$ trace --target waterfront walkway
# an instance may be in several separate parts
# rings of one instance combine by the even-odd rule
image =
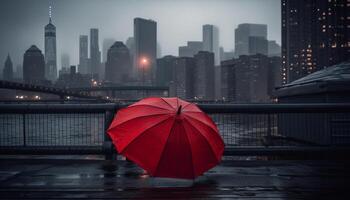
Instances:
[[[350,161],[225,161],[194,181],[176,181],[168,179],[151,178],[140,169],[131,163],[124,161],[118,161],[118,166],[113,162],[101,160],[41,159],[4,159],[0,160],[0,199],[82,199],[86,198],[97,199],[237,199],[259,199],[263,198],[276,199],[349,199],[350,183]]]

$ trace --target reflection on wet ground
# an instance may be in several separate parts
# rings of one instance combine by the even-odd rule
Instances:
[[[350,189],[350,176],[349,172],[350,162],[346,161],[225,161],[202,176],[194,180],[183,180],[151,177],[143,170],[131,163],[126,161],[81,160],[23,159],[0,159],[0,199],[36,199],[40,198],[45,199],[53,198],[68,199],[83,198],[102,199],[106,198],[127,199],[233,199],[237,198],[252,199],[266,198],[275,199],[339,199],[348,197],[348,189]]]

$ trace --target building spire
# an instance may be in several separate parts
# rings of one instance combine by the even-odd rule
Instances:
[[[49,23],[53,22],[52,21],[52,18],[51,20],[52,16],[52,8],[53,7],[49,6]]]

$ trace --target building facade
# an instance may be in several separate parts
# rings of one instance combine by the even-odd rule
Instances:
[[[237,59],[234,59],[221,62],[221,88],[222,100],[230,102],[245,103],[254,103],[271,102],[272,91],[273,91],[275,87],[280,86],[280,64],[281,60],[280,57],[268,57],[261,54],[246,56],[241,56]]]
[[[5,62],[2,75],[3,76],[2,78],[3,80],[12,81],[14,78],[13,68],[13,64],[11,60],[9,53],[8,55]]]
[[[101,64],[101,53],[99,47],[99,33],[98,29],[94,28],[90,29],[90,56],[89,69],[88,73],[95,77],[101,78],[103,78],[98,76],[102,73],[100,68]]]
[[[186,46],[180,46],[178,51],[179,57],[192,57],[200,51],[204,50],[203,49],[203,42],[199,41],[188,41]]]
[[[207,24],[205,26],[204,24],[202,28],[203,42],[203,46],[202,50],[214,53],[214,64],[219,66],[220,62],[219,43],[219,31],[217,27],[213,25]]]
[[[176,58],[176,57],[169,55],[170,56],[165,56],[161,58],[157,59],[156,79],[156,85],[159,86],[169,86],[170,82],[173,81],[174,68],[173,65]]]
[[[174,59],[173,65],[173,69],[174,71],[173,76],[173,80],[170,84],[170,95],[172,96],[176,96],[183,99],[193,99],[194,97],[194,77],[195,63],[195,59],[190,57],[179,57]]]
[[[235,53],[236,57],[238,57],[242,55],[253,55],[258,53],[262,54],[267,55],[267,25],[265,24],[251,24],[245,23],[243,24],[239,24],[237,28],[235,30]]]
[[[118,84],[122,84],[126,82],[130,79],[130,76],[132,68],[130,57],[129,49],[122,43],[124,42],[117,41],[110,47],[108,51],[107,60],[105,66],[105,80],[112,83]]]
[[[350,4],[348,0],[281,0],[282,18],[282,76],[283,84],[289,83],[304,76],[332,65],[348,60],[350,57],[350,45],[349,41],[350,35],[350,20],[349,16],[350,10]]]
[[[35,45],[33,45],[25,52],[23,60],[23,78],[25,83],[40,84],[44,81],[45,81],[45,63],[44,56],[41,51],[42,50],[38,49]]]
[[[49,22],[45,27],[45,76],[47,80],[54,81],[57,79],[57,58],[56,39],[56,28],[52,23],[51,17],[49,18]]]
[[[194,76],[193,80],[194,82],[194,98],[200,100],[208,100],[210,101],[215,99],[215,78],[214,57],[214,53],[205,51],[199,51],[194,57],[195,61]]]
[[[137,76],[139,81],[143,84],[150,85],[154,83],[155,77],[156,66],[157,46],[157,25],[156,21],[139,18],[134,18],[134,42],[135,46],[134,65],[134,71]]]
[[[78,72],[82,74],[87,74],[88,72],[88,36],[86,35],[80,35],[79,38],[79,63]]]

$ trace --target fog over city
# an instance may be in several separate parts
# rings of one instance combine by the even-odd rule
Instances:
[[[130,0],[126,1],[118,0],[50,0],[1,0],[0,13],[0,30],[1,34],[0,41],[0,63],[4,62],[9,52],[15,66],[22,64],[24,51],[34,44],[44,51],[44,26],[49,22],[48,9],[52,5],[52,20],[57,29],[57,68],[61,69],[61,54],[68,54],[70,58],[70,64],[77,65],[79,58],[79,35],[89,35],[89,28],[99,28],[100,49],[104,40],[109,38],[125,42],[127,38],[133,36],[133,18],[138,17],[155,20],[157,24],[157,39],[161,49],[161,55],[178,55],[178,46],[186,45],[186,41],[202,41],[202,24],[215,24],[219,29],[219,43],[227,52],[234,49],[234,29],[241,23],[257,23],[268,24],[268,40],[276,40],[280,45],[281,35],[281,24],[280,1],[276,0],[179,0]]]

